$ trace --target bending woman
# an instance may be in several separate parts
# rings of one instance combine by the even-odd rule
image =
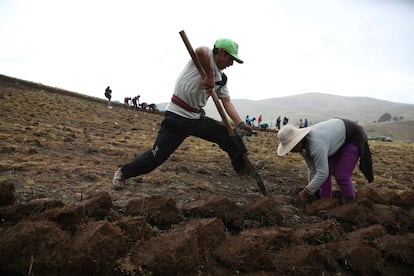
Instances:
[[[277,151],[279,156],[283,156],[289,152],[296,152],[301,153],[305,160],[308,168],[308,185],[299,193],[298,198],[301,203],[306,203],[319,189],[319,194],[320,198],[328,198],[332,197],[332,187],[331,176],[334,175],[341,192],[343,202],[355,199],[355,190],[352,181],[352,173],[359,158],[360,160],[360,169],[370,184],[374,180],[372,165],[372,158],[366,134],[361,126],[349,120],[336,118],[328,120],[309,127],[299,129],[291,125],[284,126],[278,133],[279,144]]]

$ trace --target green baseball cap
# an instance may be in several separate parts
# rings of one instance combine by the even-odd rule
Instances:
[[[238,56],[238,44],[232,40],[230,39],[223,38],[216,40],[216,41],[214,45],[216,48],[220,48],[224,49],[227,53],[231,55],[235,61],[239,63],[243,63],[243,62]]]

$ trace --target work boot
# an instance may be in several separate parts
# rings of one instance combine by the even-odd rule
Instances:
[[[249,166],[249,164],[246,164],[238,173],[241,178],[246,178],[246,177],[255,175],[258,171],[264,167],[264,162],[263,160],[260,160],[252,162],[251,163],[252,166]]]
[[[118,169],[115,173],[113,179],[112,185],[112,189],[116,190],[120,190],[124,188],[125,188],[126,184],[126,180],[121,170],[122,169]]]

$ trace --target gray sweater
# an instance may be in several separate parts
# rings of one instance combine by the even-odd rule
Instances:
[[[325,181],[329,175],[329,169],[328,158],[334,154],[345,144],[346,134],[346,130],[344,121],[340,119],[335,118],[313,125],[307,137],[306,150],[303,155],[308,167],[308,176],[309,184],[305,187],[310,193],[315,193]]]
[[[367,136],[362,127],[352,121],[345,119],[334,118],[317,124],[311,127],[311,130],[306,137],[306,150],[302,153],[308,166],[308,175],[309,183],[305,189],[314,194],[329,176],[329,165],[328,158],[337,152],[344,144],[351,143],[358,146],[359,152],[358,151],[360,162],[359,167],[370,184],[374,180],[372,158]]]

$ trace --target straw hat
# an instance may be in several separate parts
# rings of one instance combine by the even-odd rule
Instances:
[[[279,142],[277,152],[279,156],[282,156],[288,153],[311,131],[311,127],[302,128],[298,128],[291,125],[286,125],[277,134]]]

